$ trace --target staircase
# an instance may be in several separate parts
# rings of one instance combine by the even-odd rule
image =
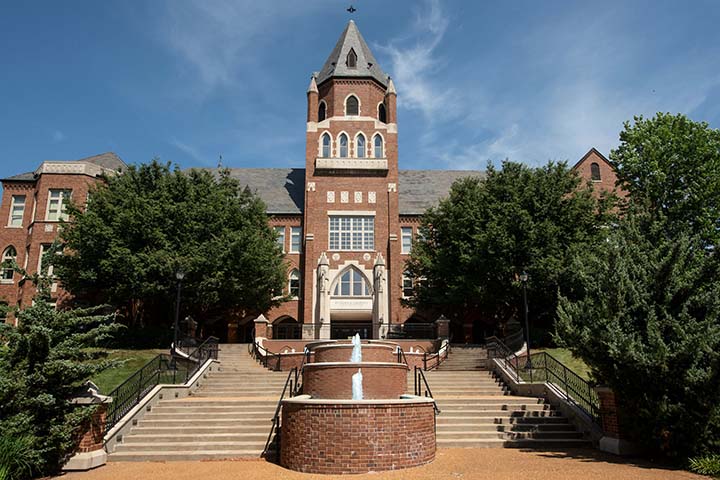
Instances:
[[[181,399],[162,400],[132,428],[130,433],[109,457],[109,461],[167,461],[242,458],[260,458],[271,427],[271,420],[288,373],[268,371],[254,361],[247,352],[247,345],[221,345],[219,355],[220,369],[209,374],[205,382],[192,396]]]
[[[459,348],[454,346],[449,358],[435,370],[424,373],[441,413],[437,418],[437,448],[460,447],[560,448],[592,445],[561,413],[540,398],[515,396],[487,370],[481,370],[487,358],[487,352],[479,347]],[[414,388],[409,383],[409,392]]]

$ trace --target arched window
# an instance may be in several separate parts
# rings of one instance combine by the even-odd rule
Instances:
[[[599,164],[595,162],[594,161],[591,165],[591,179],[594,181],[599,181],[601,180],[601,176]]]
[[[387,123],[387,119],[386,110],[384,103],[380,103],[378,107],[378,117],[379,121],[383,123]]]
[[[361,132],[356,138],[356,157],[358,158],[362,158],[366,157],[366,141],[365,137]]]
[[[346,115],[350,116],[353,115],[359,115],[359,100],[353,94],[347,98],[346,103]]]
[[[357,54],[352,47],[347,56],[346,63],[347,67],[353,69],[357,68]]]
[[[293,269],[290,274],[289,279],[289,295],[293,297],[300,298],[300,274],[297,269]]]
[[[343,134],[340,135],[339,140],[339,151],[340,149],[339,155],[342,159],[348,157],[348,139],[347,135],[343,133]]]
[[[355,267],[351,267],[342,274],[337,282],[333,292],[333,296],[340,296],[363,297],[370,296],[371,290],[365,277]]]
[[[15,262],[17,258],[17,250],[12,246],[8,246],[5,250],[2,255],[1,260],[3,267],[0,271],[0,280],[5,283],[12,282],[13,278],[14,272],[13,268],[9,267],[6,263]]]
[[[377,158],[384,158],[383,144],[383,140],[381,136],[377,133],[374,138],[374,157]]]
[[[294,318],[287,316],[277,319],[273,324],[273,339],[301,339],[301,327],[297,321]],[[280,351],[290,350],[286,347]]]
[[[322,148],[321,157],[324,158],[330,158],[331,154],[331,138],[329,134],[325,133],[322,137]]]
[[[318,121],[321,122],[325,120],[326,118],[326,103],[323,101],[321,101],[318,108]]]

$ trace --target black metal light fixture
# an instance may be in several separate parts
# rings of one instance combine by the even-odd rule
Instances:
[[[174,361],[176,356],[176,352],[178,339],[179,321],[181,294],[182,282],[185,276],[184,270],[178,270],[175,275],[177,282],[177,291],[175,311],[174,328],[174,334],[171,354]]]
[[[526,347],[527,361],[525,367],[526,371],[532,369],[530,346],[530,335],[528,315],[527,287],[527,283],[529,279],[529,276],[524,270],[519,277],[523,287],[524,313],[525,326],[526,338]]]

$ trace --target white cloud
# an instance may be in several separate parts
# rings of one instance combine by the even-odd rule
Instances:
[[[176,148],[197,162],[203,165],[207,166],[211,166],[211,162],[209,161],[208,157],[201,154],[196,148],[181,141],[174,137],[169,139],[169,143]]]

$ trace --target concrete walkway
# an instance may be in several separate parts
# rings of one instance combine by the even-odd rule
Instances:
[[[436,460],[429,465],[406,470],[347,476],[353,479],[384,479],[403,480],[407,479],[450,480],[464,479],[479,480],[516,480],[520,478],[528,478],[534,480],[647,480],[700,479],[704,477],[639,460],[631,460],[603,454],[593,449],[570,449],[559,452],[544,452],[510,449],[459,449],[438,449]],[[286,470],[276,465],[260,460],[240,460],[234,461],[162,462],[143,462],[113,463],[90,472],[65,474],[62,480],[120,480],[131,479],[166,480],[187,480],[210,479],[217,480],[260,479],[277,480],[286,479],[295,480],[322,479],[327,480],[331,476],[302,474]]]

